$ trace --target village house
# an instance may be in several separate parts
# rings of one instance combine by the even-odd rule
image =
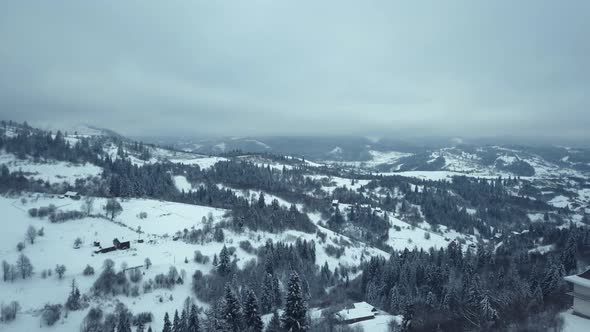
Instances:
[[[590,319],[590,268],[588,270],[580,274],[576,275],[566,276],[564,279],[572,284],[573,284],[573,292],[567,293],[573,296],[573,313],[580,316]]]
[[[339,203],[339,201],[337,200],[332,200],[332,207],[338,207]]]
[[[82,197],[79,194],[79,193],[72,191],[68,191],[62,196],[77,200],[78,200]]]
[[[367,320],[374,319],[378,311],[374,307],[366,302],[353,303],[352,308],[346,308],[336,313],[336,315],[342,323],[347,324],[352,324],[358,322]]]

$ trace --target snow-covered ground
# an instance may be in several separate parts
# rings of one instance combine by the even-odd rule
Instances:
[[[333,176],[315,175],[307,175],[307,177],[315,180],[328,181],[329,185],[323,185],[322,188],[325,191],[330,194],[338,187],[345,187],[352,190],[356,191],[362,186],[366,185],[371,181],[361,179],[352,179]],[[355,181],[353,185],[353,180]]]
[[[179,159],[169,159],[169,161],[173,163],[177,163],[185,165],[196,165],[200,167],[202,169],[206,169],[211,167],[217,163],[218,162],[222,161],[226,161],[228,159],[221,157],[201,157],[201,158]]]
[[[293,243],[299,238],[316,241],[316,263],[320,265],[327,263],[332,268],[342,265],[354,266],[374,255],[389,257],[387,253],[358,242],[324,228],[320,229],[327,234],[326,243],[321,243],[316,235],[290,230],[277,234],[247,231],[237,234],[226,229],[225,243],[209,242],[203,245],[174,241],[171,236],[175,231],[202,227],[201,217],[211,214],[215,222],[222,220],[225,211],[207,207],[145,199],[132,199],[120,201],[124,210],[113,222],[103,217],[90,217],[53,224],[47,219],[33,218],[28,215],[28,209],[52,204],[65,211],[80,209],[84,200],[61,199],[41,194],[29,194],[24,202],[18,197],[0,197],[0,211],[4,211],[0,223],[0,259],[14,264],[19,254],[16,249],[16,243],[25,240],[24,235],[27,227],[44,228],[45,235],[37,238],[34,244],[27,244],[23,253],[29,257],[34,267],[34,275],[29,279],[18,279],[13,283],[0,283],[1,299],[17,300],[22,307],[15,321],[1,326],[4,331],[34,331],[39,328],[40,310],[46,303],[65,303],[71,282],[74,278],[82,293],[87,295],[96,277],[83,276],[82,271],[88,263],[99,273],[105,259],[112,259],[118,268],[124,264],[131,267],[141,265],[148,256],[154,265],[148,270],[142,267],[144,281],[160,273],[166,273],[172,265],[180,271],[185,270],[185,283],[170,290],[159,289],[136,297],[118,296],[112,299],[92,299],[91,306],[99,305],[109,312],[113,309],[115,300],[123,302],[134,312],[151,311],[155,318],[152,328],[156,331],[161,329],[161,321],[165,312],[171,312],[181,307],[185,298],[192,295],[190,278],[197,269],[207,274],[212,268],[211,262],[205,265],[192,262],[194,251],[198,250],[210,257],[219,252],[224,244],[236,247],[237,266],[242,267],[255,256],[242,250],[237,244],[248,239],[254,247],[262,247],[268,239]],[[72,331],[77,330],[88,309],[63,317],[54,327],[42,329]],[[110,246],[114,238],[124,241],[131,241],[131,249],[95,255],[93,241],[99,241],[103,247]],[[327,244],[337,245],[343,241],[351,243],[340,258],[330,256],[324,251]],[[67,270],[62,280],[53,275],[42,279],[41,272],[48,269],[54,269],[57,264],[64,264]],[[105,200],[95,198],[93,213],[100,213]],[[80,249],[74,249],[74,240],[79,237],[82,241]],[[321,218],[317,215],[310,215],[316,223]],[[140,212],[147,212],[147,218],[140,218]],[[145,243],[136,242],[140,237]],[[141,235],[137,232],[138,226],[142,231]]]
[[[563,332],[585,332],[590,331],[590,320],[573,314],[571,309],[567,311],[560,314],[560,315],[564,320]]]
[[[77,164],[59,161],[42,161],[36,162],[30,158],[24,159],[19,159],[11,153],[2,153],[0,156],[0,164],[6,165],[11,172],[18,171],[22,171],[27,178],[32,179],[39,179],[53,183],[61,183],[65,182],[73,185],[77,179],[85,179],[91,177],[96,177],[100,176],[102,172],[102,168],[89,163],[81,164]]]

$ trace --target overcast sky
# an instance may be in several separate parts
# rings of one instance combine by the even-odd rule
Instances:
[[[561,136],[586,139],[590,136],[590,1],[471,1],[280,1],[276,0],[256,1],[47,1],[7,0],[0,5],[0,118],[40,124],[88,124],[106,127],[128,135],[295,135],[342,134],[384,136],[400,134],[470,136]]]

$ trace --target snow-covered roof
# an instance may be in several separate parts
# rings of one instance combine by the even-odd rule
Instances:
[[[337,314],[341,319],[346,320],[352,320],[362,318],[375,316],[375,313],[373,312],[374,308],[373,306],[365,302],[353,303],[353,308],[344,309],[338,312]]]
[[[588,270],[582,273],[577,275],[573,275],[564,277],[565,280],[574,284],[577,285],[585,287],[590,288],[590,269],[588,269]]]
[[[79,194],[76,192],[72,191],[68,191],[63,195],[68,196],[76,196]]]
[[[332,200],[332,204],[337,204],[340,202],[337,200]]]

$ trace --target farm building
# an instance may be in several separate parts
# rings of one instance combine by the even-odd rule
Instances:
[[[374,307],[366,302],[353,303],[352,308],[347,308],[340,311],[335,314],[339,317],[342,323],[347,324],[352,324],[358,322],[367,320],[374,319],[378,311]]]
[[[339,203],[339,201],[337,200],[332,200],[332,207],[338,207]]]

